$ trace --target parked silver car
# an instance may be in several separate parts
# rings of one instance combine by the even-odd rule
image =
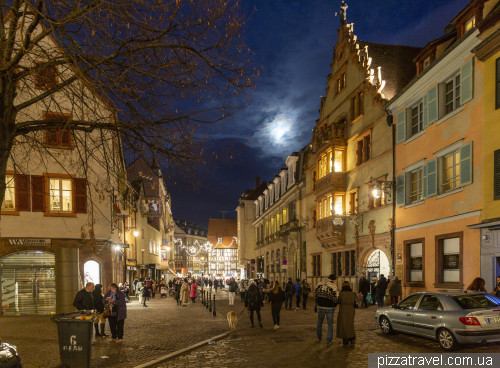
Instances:
[[[500,299],[486,292],[424,292],[414,293],[392,307],[385,307],[377,309],[375,318],[384,334],[390,334],[396,331],[420,336],[437,340],[444,350],[453,350],[463,343],[482,343],[500,341]]]

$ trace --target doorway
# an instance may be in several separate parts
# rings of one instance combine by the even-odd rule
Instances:
[[[92,260],[90,260],[84,263],[84,269],[85,285],[87,282],[91,282],[95,284],[101,284],[101,268],[99,262]]]
[[[26,251],[12,254],[0,259],[0,288],[2,296],[2,314],[10,315],[19,314],[48,314],[55,312],[56,306],[55,269],[55,258],[53,254],[39,251]]]
[[[371,253],[366,264],[366,271],[369,281],[374,277],[378,278],[382,273],[387,277],[390,273],[389,261],[387,257],[383,251],[377,249]]]

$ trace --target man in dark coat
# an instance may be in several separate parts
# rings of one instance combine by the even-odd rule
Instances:
[[[367,280],[366,275],[363,275],[360,280],[359,285],[359,291],[362,295],[363,297],[361,306],[368,307],[367,296],[367,295],[370,291],[370,282]]]
[[[385,274],[381,274],[376,286],[376,295],[377,303],[379,307],[383,307],[385,295],[387,287],[387,281],[384,275]]]
[[[88,282],[85,287],[76,294],[73,305],[77,310],[89,310],[94,311],[94,299],[92,293],[94,289],[94,283]]]
[[[248,309],[250,313],[251,328],[255,327],[254,326],[254,320],[253,316],[255,311],[257,315],[260,327],[262,328],[263,326],[261,322],[261,318],[260,311],[264,305],[263,300],[258,287],[253,283],[251,284],[246,294],[245,304],[245,308],[249,308]]]
[[[292,302],[293,296],[295,293],[295,287],[293,283],[291,278],[289,278],[287,283],[285,286],[285,290],[284,290],[286,295],[285,306],[285,310],[287,309],[288,303],[289,302],[290,309],[292,309]]]

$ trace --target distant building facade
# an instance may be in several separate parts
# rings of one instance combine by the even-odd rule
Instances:
[[[240,276],[238,264],[238,244],[237,219],[209,219],[209,223],[207,240],[213,247],[209,259],[209,270],[208,272],[211,278],[227,280],[232,277],[236,279]]]

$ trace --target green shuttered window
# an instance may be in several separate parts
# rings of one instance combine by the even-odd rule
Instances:
[[[406,140],[406,110],[404,109],[399,113],[397,115],[396,119],[397,137],[397,143],[400,143]]]
[[[472,183],[472,141],[460,147],[460,186],[464,186]]]
[[[495,62],[496,63],[495,82],[495,109],[499,109],[500,107],[500,58],[497,58]]]
[[[425,164],[424,169],[425,177],[424,184],[424,188],[425,198],[431,197],[437,194],[437,157],[436,159],[431,160]]]
[[[396,205],[399,206],[404,206],[405,204],[405,173],[396,176]]]
[[[433,87],[427,92],[427,111],[428,117],[427,124],[430,125],[438,120],[438,94],[437,85]]]
[[[500,200],[500,149],[495,151],[494,152],[494,200]]]
[[[462,65],[461,70],[461,83],[460,102],[460,106],[469,101],[473,98],[473,57],[466,62]]]

